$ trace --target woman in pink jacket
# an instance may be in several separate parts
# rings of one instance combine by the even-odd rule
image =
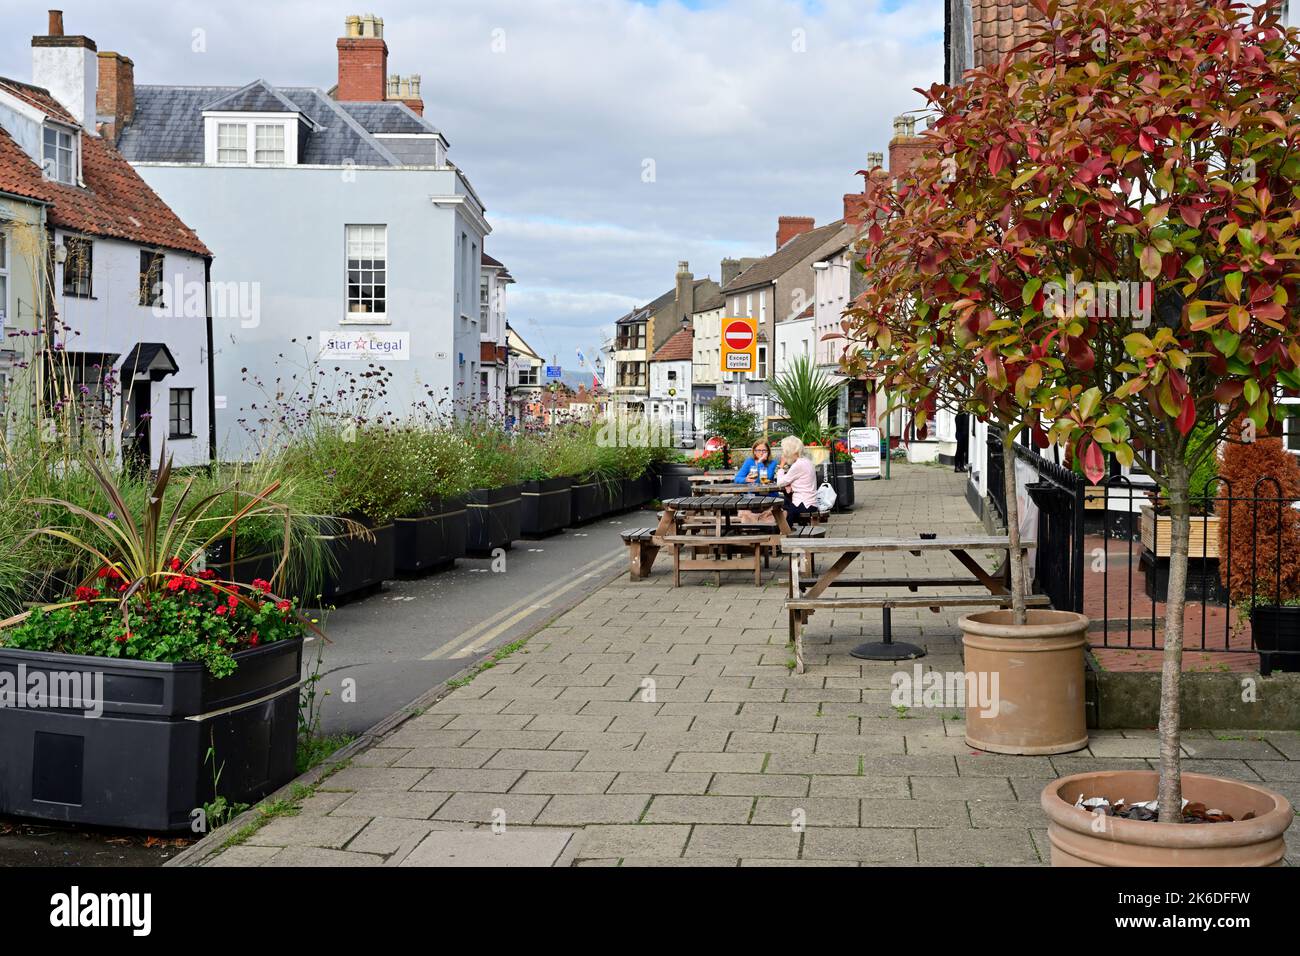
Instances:
[[[794,524],[797,518],[816,510],[816,494],[817,486],[815,469],[811,461],[803,456],[804,447],[802,441],[794,436],[788,436],[780,443],[781,457],[775,481],[776,487],[786,493],[785,509],[788,522]]]

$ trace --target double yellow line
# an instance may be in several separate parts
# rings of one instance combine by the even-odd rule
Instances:
[[[515,603],[502,609],[433,652],[425,656],[423,660],[461,659],[472,656],[514,626],[539,610],[549,608],[556,599],[595,577],[603,576],[621,560],[626,561],[626,549],[620,548],[575,570],[571,578],[558,588],[546,587],[537,590]]]

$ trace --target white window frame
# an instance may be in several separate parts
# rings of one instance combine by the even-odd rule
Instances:
[[[757,349],[756,372],[753,378],[759,380],[767,379],[767,369],[768,349],[766,344],[758,344]]]
[[[280,123],[252,123],[253,139],[252,145],[253,151],[253,165],[260,166],[282,166],[287,164],[287,143],[286,124]],[[261,139],[263,133],[278,134],[278,144],[273,144],[263,147]],[[278,154],[280,159],[262,159],[263,153],[268,154]]]
[[[248,165],[249,148],[248,139],[249,125],[244,123],[231,123],[223,122],[217,124],[217,163],[221,165]],[[232,156],[223,156],[223,154],[237,154],[243,158],[236,159]]]
[[[746,308],[745,317],[753,317],[753,294],[749,292],[746,296]]]
[[[80,181],[80,150],[79,133],[76,129],[48,121],[42,126],[41,143],[41,168],[46,179],[68,185],[77,185]],[[52,133],[55,137],[55,155],[52,168],[50,158],[46,152],[49,146],[45,138]],[[61,157],[66,151],[67,157],[66,179],[60,173],[62,166]],[[66,148],[62,142],[64,136],[68,141]]]
[[[208,165],[225,166],[241,166],[259,168],[278,168],[297,165],[299,127],[298,114],[258,112],[204,112],[203,116],[205,136],[204,162]],[[283,131],[283,155],[280,161],[257,162],[258,143],[257,136],[259,128],[277,127]],[[221,161],[220,128],[244,126],[244,161]]]
[[[388,311],[391,285],[391,273],[388,247],[387,224],[365,223],[345,223],[344,236],[344,315],[340,324],[351,325],[384,325],[391,324]],[[363,237],[359,230],[378,230],[382,240],[382,283],[384,290],[383,311],[353,311],[353,305],[365,303],[367,297],[359,295],[355,304],[352,295],[352,286],[364,287],[368,285],[372,287],[381,283],[374,281],[377,271],[373,266],[368,270],[360,268],[353,270],[351,264],[354,258],[352,254],[354,237],[353,230],[357,230],[356,242],[374,241],[375,233]],[[352,282],[353,271],[370,273],[370,282]],[[380,257],[373,254],[367,256],[359,255],[355,257],[358,261],[364,259],[375,260]],[[373,304],[377,302],[373,294],[368,300]],[[358,274],[358,281],[364,277]]]
[[[5,349],[8,345],[5,331],[9,314],[9,299],[11,282],[10,278],[11,272],[9,264],[9,250],[11,243],[9,233],[6,229],[0,228],[0,349]]]

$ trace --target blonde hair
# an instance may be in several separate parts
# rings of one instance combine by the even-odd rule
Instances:
[[[804,449],[804,443],[796,436],[790,435],[782,439],[780,446],[783,456],[789,459],[796,459],[802,456]]]

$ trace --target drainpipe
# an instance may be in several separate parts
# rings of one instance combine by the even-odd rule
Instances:
[[[209,469],[215,466],[217,458],[217,433],[215,415],[216,408],[215,403],[214,344],[213,320],[210,284],[212,257],[208,256],[204,259],[205,270],[206,331],[208,364],[207,372],[208,378],[208,417]]]

